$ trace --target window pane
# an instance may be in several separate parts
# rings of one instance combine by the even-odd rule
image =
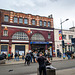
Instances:
[[[50,22],[48,22],[48,27],[50,27]]]
[[[66,39],[66,35],[63,35],[62,38],[65,39]]]
[[[34,34],[31,38],[31,40],[36,41],[45,41],[44,37],[40,34],[38,33]]]
[[[28,24],[28,19],[25,18],[24,20],[24,24]]]
[[[1,45],[1,50],[3,51],[7,51],[8,49],[8,45]]]
[[[18,23],[18,18],[16,17],[14,17],[14,23]]]
[[[28,37],[26,33],[22,32],[19,32],[15,33],[12,37],[12,39],[21,39],[28,40]]]
[[[40,20],[40,26],[42,26],[42,20]]]
[[[35,20],[32,20],[32,25],[35,25]]]
[[[23,23],[23,18],[19,18],[19,23]]]
[[[8,36],[8,31],[6,30],[4,30],[3,36]]]
[[[9,21],[9,16],[5,15],[4,17],[4,21],[7,22]]]
[[[46,26],[46,21],[44,21],[44,26]]]
[[[73,38],[73,35],[69,35],[69,39]]]
[[[48,39],[52,38],[51,37],[49,33],[48,35]]]

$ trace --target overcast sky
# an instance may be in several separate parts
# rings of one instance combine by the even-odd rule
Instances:
[[[70,29],[68,28],[73,27],[73,24],[75,27],[74,22],[75,24],[75,0],[0,0],[0,9],[12,10],[18,12],[22,12],[28,14],[29,13],[35,15],[46,16],[46,17],[51,14],[53,14],[54,22],[54,27],[56,28],[60,28],[61,27],[60,24],[60,19],[62,19],[62,21],[63,21],[68,18],[69,20],[63,23],[63,29]]]

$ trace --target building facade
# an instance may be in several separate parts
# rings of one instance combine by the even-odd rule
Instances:
[[[19,51],[20,54],[24,53],[25,54],[30,50],[36,50],[44,52],[46,50],[51,49],[52,51],[53,56],[55,56],[55,54],[53,50],[55,50],[54,37],[54,30],[53,19],[52,15],[51,15],[47,17],[45,17],[37,15],[26,14],[18,12],[11,11],[7,10],[0,9],[0,53],[5,52],[7,52],[7,54],[13,52],[14,55],[15,53],[15,52]]]
[[[57,57],[57,54],[60,50],[61,53],[65,53],[67,51],[71,51],[75,52],[74,47],[74,45],[72,45],[72,41],[70,40],[73,38],[75,38],[75,27],[73,27],[68,30],[62,30],[63,34],[64,46],[64,51],[62,51],[62,39],[60,39],[60,30],[62,29],[54,29],[54,33],[55,45],[55,51]]]

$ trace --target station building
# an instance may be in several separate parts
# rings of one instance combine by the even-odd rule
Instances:
[[[30,50],[35,50],[44,52],[44,51],[49,49],[53,51],[52,52],[53,56],[55,56],[54,49],[55,51],[54,36],[54,30],[53,19],[52,15],[50,15],[47,17],[37,15],[27,14],[19,12],[15,12],[13,11],[0,9],[0,55],[3,52],[7,52],[7,54],[13,52],[14,55],[15,53],[15,52],[19,51],[20,55],[23,53],[25,54]]]

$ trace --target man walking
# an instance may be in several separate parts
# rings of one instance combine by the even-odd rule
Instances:
[[[43,71],[43,75],[46,75],[46,68],[45,61],[46,59],[43,55],[42,57],[42,52],[40,52],[38,59],[37,57],[37,61],[39,64],[39,71],[40,75],[42,74],[42,70]]]

